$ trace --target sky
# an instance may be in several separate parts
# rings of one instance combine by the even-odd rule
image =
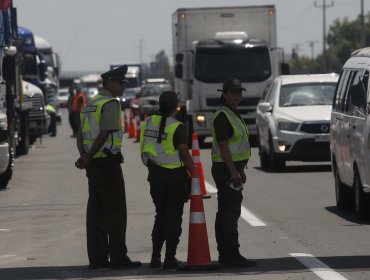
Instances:
[[[313,47],[314,56],[322,52],[323,40],[323,8],[315,7],[315,3],[322,6],[325,0],[211,0],[77,0],[13,0],[13,4],[18,10],[18,24],[30,29],[37,35],[43,37],[51,43],[55,51],[60,54],[62,62],[62,71],[95,70],[103,70],[108,69],[110,64],[121,63],[148,63],[154,60],[155,56],[160,50],[164,50],[172,62],[172,43],[171,22],[172,14],[179,8],[237,6],[266,5],[276,5],[278,46],[283,48],[287,54],[294,48],[298,49],[298,54],[311,56],[312,50],[309,45],[310,40],[314,42]],[[334,20],[347,18],[351,20],[355,19],[361,12],[361,0],[326,0],[326,20],[327,31]],[[365,15],[370,8],[370,0],[364,0]]]

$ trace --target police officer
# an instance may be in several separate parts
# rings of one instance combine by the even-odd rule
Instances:
[[[218,211],[216,215],[215,228],[217,247],[219,254],[219,264],[234,267],[247,267],[256,265],[255,261],[248,260],[240,254],[239,249],[240,246],[238,238],[238,222],[241,212],[241,205],[243,197],[242,193],[243,185],[246,181],[246,177],[244,171],[251,153],[250,148],[248,130],[246,125],[237,110],[237,107],[241,100],[244,89],[238,79],[230,78],[224,82],[222,90],[217,90],[222,92],[221,98],[223,105],[215,112],[212,122],[212,134],[213,138],[212,149],[212,175],[218,190]]]
[[[81,127],[77,136],[77,147],[81,156],[76,162],[76,166],[81,169],[86,169],[89,188],[89,196],[87,208],[87,246],[90,268],[94,269],[107,267],[116,268],[124,268],[141,266],[140,262],[131,261],[127,255],[126,238],[127,214],[124,179],[120,165],[123,161],[121,150],[123,132],[121,120],[121,111],[119,101],[115,98],[122,96],[125,86],[125,75],[128,66],[123,66],[101,74],[103,81],[103,89],[81,110]]]
[[[181,226],[184,203],[189,197],[189,179],[192,166],[192,159],[188,150],[186,130],[183,124],[174,118],[178,103],[178,99],[176,93],[168,91],[161,94],[159,101],[159,114],[154,114],[145,121],[141,128],[141,143],[140,141],[141,154],[144,164],[149,168],[148,180],[150,184],[150,192],[155,206],[156,214],[152,234],[152,254],[150,267],[156,268],[161,266],[161,252],[164,242],[166,242],[166,251],[162,269],[176,269],[178,266],[178,262],[175,257],[178,243],[182,230]]]

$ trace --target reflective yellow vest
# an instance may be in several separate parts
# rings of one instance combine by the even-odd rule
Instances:
[[[177,168],[183,165],[180,159],[178,151],[173,144],[173,137],[177,127],[182,123],[171,117],[167,117],[164,132],[161,137],[162,137],[162,142],[160,143],[157,142],[159,131],[160,123],[162,116],[158,115],[153,115],[147,119],[141,127],[140,144],[140,148],[142,157],[144,162],[145,162],[149,159],[158,165],[164,168],[171,169]]]
[[[214,115],[212,121],[212,134],[213,138],[212,149],[211,156],[212,154],[212,161],[217,162],[223,162],[216,138],[214,126],[214,121],[218,115],[222,112],[226,115],[232,127],[234,132],[232,137],[228,139],[228,145],[233,161],[239,161],[246,160],[250,158],[251,152],[249,141],[249,136],[248,129],[244,121],[238,117],[235,113],[226,106],[222,106]]]
[[[86,152],[90,151],[92,145],[94,141],[98,135],[100,131],[100,125],[102,109],[103,105],[110,101],[118,102],[118,100],[112,97],[97,94],[94,98],[85,105],[80,114],[81,124],[83,139],[84,148]],[[114,154],[116,154],[121,151],[123,132],[121,117],[121,108],[119,104],[120,112],[119,121],[119,130],[111,133],[104,144],[100,149],[92,158],[102,158],[107,156],[103,151],[104,148],[106,148]]]

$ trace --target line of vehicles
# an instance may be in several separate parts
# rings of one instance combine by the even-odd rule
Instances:
[[[261,168],[283,172],[287,161],[331,161],[335,184],[337,207],[343,209],[355,208],[356,216],[360,219],[370,215],[370,96],[369,92],[370,48],[355,51],[344,66],[341,74],[301,75],[289,75],[289,67],[284,61],[282,49],[277,46],[276,13],[274,5],[261,6],[179,9],[172,15],[173,50],[175,81],[175,91],[179,94],[181,102],[181,110],[178,116],[187,126],[188,134],[197,133],[201,143],[210,133],[211,120],[213,113],[220,104],[220,97],[216,90],[221,88],[223,81],[230,77],[240,78],[247,91],[239,106],[241,115],[248,127],[251,138],[258,145]]]
[[[356,51],[345,65],[341,74],[301,75],[289,75],[289,67],[284,61],[282,49],[277,46],[276,15],[275,5],[260,6],[178,9],[172,17],[174,72],[174,91],[179,94],[181,105],[176,116],[187,125],[188,134],[197,133],[201,143],[211,134],[211,123],[212,115],[220,104],[220,96],[217,92],[226,78],[233,77],[240,79],[247,91],[240,104],[241,115],[248,127],[251,138],[258,145],[261,168],[282,172],[288,160],[308,161],[331,161],[335,182],[337,206],[342,210],[354,206],[358,218],[364,217],[369,211],[370,175],[370,121],[369,82],[370,48]],[[44,105],[54,100],[59,87],[60,59],[48,43],[25,28],[18,27],[16,21],[16,8],[2,4],[8,1],[0,1],[1,14],[0,57],[1,64],[0,83],[0,188],[4,188],[10,179],[15,155],[27,154],[30,143],[44,134],[49,121]],[[172,89],[171,83],[162,79],[143,79],[140,65],[134,64],[128,66],[127,78],[129,82],[121,102],[123,108],[129,107],[141,116],[150,114],[158,110],[158,99],[161,92]],[[94,74],[78,78],[88,100],[98,92],[100,76]],[[68,91],[61,98],[67,99]],[[111,68],[120,66],[114,63]]]
[[[5,188],[12,176],[15,156],[28,154],[29,145],[35,142],[37,138],[48,133],[50,124],[50,116],[47,109],[48,104],[53,105],[59,88],[60,58],[53,50],[51,45],[44,39],[33,34],[31,30],[24,27],[19,27],[17,21],[17,10],[11,1],[0,0],[0,61],[1,65],[0,78],[0,189]]]

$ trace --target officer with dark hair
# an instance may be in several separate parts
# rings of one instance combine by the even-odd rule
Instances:
[[[166,251],[163,265],[163,269],[174,269],[178,267],[178,262],[175,257],[178,243],[182,230],[182,218],[184,203],[189,199],[189,180],[193,162],[187,146],[187,138],[185,126],[174,118],[178,104],[178,99],[176,93],[168,91],[161,94],[159,101],[159,114],[154,114],[147,119],[141,128],[140,146],[143,163],[149,168],[148,180],[150,184],[150,192],[155,206],[156,214],[152,234],[152,254],[150,267],[156,268],[161,266],[161,252],[164,242],[166,242]]]
[[[213,138],[212,149],[212,175],[217,187],[218,193],[218,211],[216,215],[215,228],[217,247],[219,254],[219,261],[221,265],[236,267],[247,267],[256,265],[255,261],[248,260],[240,254],[239,249],[240,246],[238,238],[238,222],[241,212],[242,195],[243,185],[246,181],[246,176],[244,172],[251,154],[248,131],[247,127],[237,110],[237,107],[241,100],[244,89],[238,79],[230,78],[225,81],[221,90],[222,94],[221,98],[223,105],[215,112],[212,122],[212,134]]]
[[[101,74],[103,81],[103,88],[93,99],[88,102],[81,112],[81,126],[77,136],[77,145],[80,157],[76,162],[76,167],[86,170],[89,188],[89,196],[86,221],[87,233],[87,248],[89,260],[89,267],[93,269],[109,267],[114,268],[127,268],[141,266],[140,262],[131,261],[127,254],[126,240],[127,212],[124,180],[120,164],[124,162],[121,152],[122,139],[123,133],[121,111],[119,102],[116,98],[122,96],[125,86],[125,75],[127,71],[127,66],[123,66]]]

